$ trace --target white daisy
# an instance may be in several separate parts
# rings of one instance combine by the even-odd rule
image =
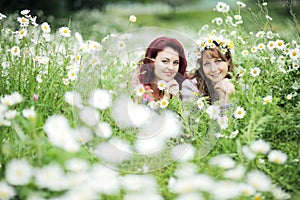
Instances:
[[[157,83],[158,89],[160,90],[164,90],[167,86],[167,85],[166,81],[162,80],[159,80]]]
[[[169,102],[167,99],[164,98],[159,101],[160,107],[161,108],[166,108],[168,106]]]
[[[253,68],[251,68],[250,71],[250,75],[254,77],[259,76],[261,71],[261,69],[257,67]]]
[[[272,103],[272,96],[269,95],[263,98],[263,103],[264,105]]]
[[[45,22],[41,24],[41,28],[44,34],[45,33],[50,33],[51,31],[50,25],[46,22]]]
[[[284,153],[278,150],[273,150],[269,152],[268,156],[268,160],[271,162],[278,164],[284,164],[287,160],[287,154]]]
[[[135,23],[137,21],[137,17],[135,15],[131,15],[129,16],[129,20],[131,23]]]
[[[89,104],[94,107],[101,110],[104,110],[111,106],[112,101],[112,97],[110,93],[106,90],[100,89],[94,89],[96,90],[92,91],[89,97]]]
[[[12,159],[8,164],[6,168],[5,175],[7,182],[13,185],[24,185],[28,184],[31,180],[33,173],[33,169],[32,167],[27,160],[23,159]],[[1,193],[0,195],[1,197]]]
[[[241,119],[244,118],[244,117],[246,113],[245,109],[242,107],[238,106],[234,113],[234,117],[237,119]]]
[[[71,35],[71,30],[67,27],[63,27],[59,28],[59,34],[64,37],[70,37]]]
[[[258,140],[257,140],[251,143],[250,147],[253,152],[257,154],[266,154],[270,151],[271,147],[270,144],[261,139],[260,139]]]

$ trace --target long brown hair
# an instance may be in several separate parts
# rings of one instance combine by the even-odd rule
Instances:
[[[233,75],[234,67],[230,50],[228,49],[226,53],[221,52],[219,47],[217,45],[215,48],[211,48],[203,50],[201,53],[201,57],[197,60],[197,64],[199,67],[195,70],[188,74],[186,74],[187,78],[192,79],[192,78],[196,78],[197,82],[197,86],[199,91],[202,96],[209,96],[211,103],[212,103],[219,99],[218,95],[217,94],[213,88],[212,82],[206,76],[203,70],[203,59],[204,55],[209,55],[209,57],[214,58],[220,58],[224,61],[229,63],[228,68],[228,72],[225,78],[229,78],[230,79],[232,78],[230,74],[231,72]]]
[[[162,51],[167,47],[169,47],[173,49],[178,52],[179,56],[179,68],[177,73],[174,78],[178,83],[181,89],[182,83],[185,79],[184,76],[186,71],[187,63],[183,46],[181,44],[178,40],[174,38],[164,37],[160,37],[151,42],[151,43],[148,47],[145,54],[144,58],[140,60],[139,65],[139,80],[142,84],[150,86],[153,91],[154,95],[157,99],[161,99],[162,95],[159,89],[158,91],[157,85],[154,81],[155,77],[154,68],[155,68],[154,64],[154,60],[157,56],[158,53]]]

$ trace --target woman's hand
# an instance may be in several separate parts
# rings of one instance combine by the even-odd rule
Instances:
[[[171,95],[179,97],[179,86],[178,82],[174,79],[170,80],[172,81],[167,82],[167,86],[165,90],[165,95],[163,95],[167,97],[170,98],[170,94]]]
[[[215,84],[214,88],[217,93],[219,97],[221,105],[222,104],[227,104],[231,103],[230,96],[231,94],[235,92],[235,88],[233,84],[231,83],[229,79],[226,78],[220,81]]]

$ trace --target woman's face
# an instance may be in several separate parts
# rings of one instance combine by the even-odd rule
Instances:
[[[229,61],[223,61],[220,57],[210,56],[212,55],[208,52],[207,52],[203,54],[203,70],[206,77],[214,83],[212,84],[214,84],[225,78],[228,72]]]
[[[167,82],[173,79],[177,73],[179,68],[179,55],[177,51],[170,47],[167,47],[165,48],[157,54],[154,64],[155,66],[154,72],[156,77],[155,78],[156,81],[161,80],[167,81]]]

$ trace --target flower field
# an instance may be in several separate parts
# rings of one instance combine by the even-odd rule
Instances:
[[[273,19],[268,13],[268,3],[258,4],[263,16],[252,13],[250,32],[244,19],[249,12],[245,3],[237,1],[234,7],[219,1],[212,10],[219,16],[194,29],[175,30],[159,27],[137,26],[141,18],[130,14],[125,20],[95,11],[79,13],[76,18],[65,23],[52,18],[42,21],[26,9],[17,14],[5,15],[0,13],[0,139],[0,200],[19,199],[34,200],[39,199],[66,200],[122,199],[131,200],[140,199],[217,200],[234,199],[239,200],[300,199],[300,126],[299,70],[300,60],[300,34],[288,35],[274,30],[272,24]],[[151,40],[163,35],[176,38],[184,44],[189,70],[196,68],[197,50],[203,37],[223,39],[228,38],[232,47],[236,93],[232,96],[233,105],[220,116],[220,108],[209,104],[205,98],[199,97],[196,102],[184,103],[175,98],[158,101],[149,106],[138,104],[135,100],[145,93],[144,87],[132,85],[132,75]],[[92,25],[100,18],[103,22],[100,26]],[[79,18],[87,18],[90,23],[84,24]]]

